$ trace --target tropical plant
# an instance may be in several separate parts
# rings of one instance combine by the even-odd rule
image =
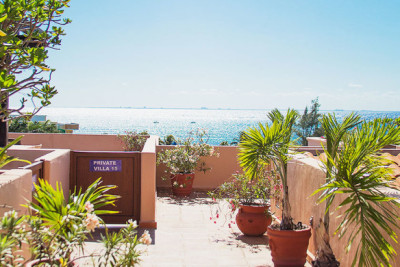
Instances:
[[[177,143],[177,142],[176,138],[172,135],[168,135],[164,137],[163,140],[161,140],[159,141],[160,145],[176,145]]]
[[[276,176],[274,171],[267,171],[262,175],[260,175],[253,179],[246,175],[238,172],[232,175],[232,179],[229,181],[224,183],[212,191],[208,192],[209,196],[214,199],[226,199],[235,209],[239,204],[250,205],[263,205],[268,204],[271,198],[279,197],[280,195],[279,189],[281,188],[279,177]]]
[[[271,164],[279,177],[280,177],[283,191],[282,202],[282,220],[280,226],[280,230],[292,230],[298,228],[298,224],[294,224],[291,214],[291,209],[289,201],[289,193],[287,181],[287,165],[290,158],[290,152],[291,138],[295,122],[298,117],[298,113],[292,109],[287,110],[286,116],[276,109],[267,114],[272,123],[271,125],[259,123],[258,127],[251,128],[245,131],[243,139],[239,144],[239,159],[244,170],[253,179],[263,173],[266,167]]]
[[[335,159],[340,146],[343,142],[343,136],[359,124],[361,117],[353,113],[345,117],[341,123],[339,122],[334,114],[327,114],[322,117],[321,123],[326,135],[326,139],[325,154],[330,155],[331,159]],[[323,218],[318,222],[312,222],[312,226],[314,229],[317,242],[316,260],[312,263],[316,266],[339,266],[339,263],[334,255],[329,242],[330,238],[329,228],[330,222],[329,204],[333,201],[333,197],[329,197],[326,202],[326,212]],[[333,179],[330,175],[333,167],[331,163],[327,161],[326,166],[326,175],[325,182],[328,183]]]
[[[0,138],[0,146],[4,146],[7,142],[7,132],[6,121],[12,119],[9,115],[14,114],[18,116],[31,116],[39,111],[42,107],[47,106],[51,103],[51,98],[57,94],[55,87],[50,85],[52,74],[55,70],[46,64],[49,50],[57,50],[61,44],[61,36],[65,35],[63,27],[71,22],[71,20],[62,18],[64,11],[68,6],[69,0],[0,0],[0,51],[0,86],[1,90],[0,99],[0,125],[4,130],[4,134]],[[19,97],[23,94],[20,107],[14,108],[9,108],[8,105],[9,98],[15,97]],[[25,97],[29,98],[32,103],[33,111],[26,113],[23,111],[27,100]]]
[[[310,110],[306,105],[304,112],[299,118],[295,125],[294,131],[299,138],[298,142],[300,145],[307,146],[307,137],[324,136],[324,131],[321,125],[319,120],[321,116],[319,109],[320,105],[317,97],[316,99],[312,100]]]
[[[97,254],[99,257],[96,262],[96,266],[102,267],[111,266],[115,266],[119,267],[126,266],[134,266],[140,262],[140,256],[142,252],[137,246],[141,244],[151,245],[152,240],[147,230],[145,230],[142,236],[138,239],[136,230],[137,226],[136,221],[129,220],[126,227],[122,228],[117,232],[109,232],[107,227],[105,231],[105,235],[101,235],[101,241],[100,241],[103,245],[103,250]]]
[[[22,255],[15,253],[17,248],[21,248],[22,244],[23,228],[22,230],[23,217],[19,217],[17,213],[12,210],[4,214],[0,221],[0,266],[4,266],[8,267],[15,266],[21,266],[24,259],[23,259]]]
[[[23,117],[10,121],[12,122],[9,125],[8,130],[9,132],[30,133],[61,133],[61,132],[57,127],[56,123],[50,122],[52,121],[47,120],[43,122],[36,121],[34,122],[30,121]]]
[[[21,248],[22,243],[27,243],[32,253],[32,258],[40,261],[44,261],[51,266],[69,266],[80,258],[92,257],[99,262],[95,266],[131,266],[139,260],[140,252],[136,246],[140,243],[151,244],[151,237],[146,232],[138,241],[136,237],[136,222],[128,221],[126,227],[117,233],[109,234],[106,229],[106,235],[101,237],[101,241],[105,249],[104,253],[84,255],[84,242],[90,234],[103,221],[96,215],[115,213],[114,211],[104,210],[103,208],[114,203],[118,196],[107,194],[107,191],[112,189],[116,186],[100,186],[101,182],[99,178],[84,191],[75,189],[68,199],[64,198],[62,187],[57,185],[56,190],[45,181],[39,179],[39,184],[35,185],[34,201],[26,205],[33,213],[25,216],[18,216],[15,211],[6,212],[1,220],[0,231],[0,260],[1,266],[23,266],[26,260],[14,252]],[[77,256],[73,251],[83,253]]]
[[[119,196],[107,194],[108,191],[114,189],[116,186],[104,185],[102,187],[100,178],[93,182],[83,193],[81,189],[76,189],[65,199],[61,185],[57,184],[55,189],[46,181],[39,179],[39,183],[35,185],[35,191],[33,195],[34,201],[29,203],[28,207],[37,214],[29,217],[30,224],[34,226],[32,231],[34,234],[38,233],[38,237],[33,239],[32,247],[34,248],[35,256],[39,258],[48,258],[55,261],[59,257],[68,262],[74,249],[83,249],[83,243],[87,237],[87,234],[98,226],[101,220],[97,215],[102,214],[109,214],[116,213],[116,211],[105,210],[99,209],[105,206],[114,204]],[[48,235],[45,230],[43,233],[43,227],[48,228]],[[43,244],[50,244],[44,247]]]
[[[322,193],[319,197],[319,203],[326,201],[326,209],[323,224],[317,228],[317,238],[324,234],[324,240],[318,246],[317,259],[314,266],[339,266],[329,245],[329,211],[335,198],[340,195],[344,195],[344,200],[337,207],[343,218],[335,231],[341,239],[348,234],[346,253],[351,249],[352,245],[356,247],[356,255],[351,266],[376,266],[389,265],[390,258],[395,254],[395,250],[385,238],[386,233],[390,239],[396,240],[394,228],[398,228],[398,215],[394,210],[400,206],[396,199],[389,197],[385,194],[385,189],[392,189],[392,169],[385,167],[391,163],[378,152],[387,145],[400,143],[400,128],[389,119],[376,119],[370,122],[364,122],[358,125],[359,117],[351,113],[342,123],[338,123],[334,115],[323,116],[322,123],[326,133],[327,143],[325,150],[327,160],[324,163],[326,174],[326,183],[316,190],[313,194]],[[357,245],[352,244],[358,236],[360,241]],[[350,226],[354,226],[355,230],[349,234]]]
[[[18,143],[23,137],[24,136],[20,136],[18,137],[6,145],[5,147],[1,148],[0,149],[0,168],[2,168],[6,165],[10,163],[15,161],[24,162],[29,164],[32,162],[25,160],[21,159],[11,156],[9,156],[6,154],[8,149],[12,146]]]
[[[240,131],[237,138],[236,136],[230,144],[232,146],[237,146],[243,139],[244,135],[244,131]]]
[[[219,154],[214,151],[214,149],[212,146],[207,144],[206,141],[207,131],[198,129],[195,134],[197,140],[193,137],[194,133],[190,132],[188,137],[183,140],[178,140],[178,145],[173,148],[169,149],[165,149],[161,151],[157,154],[157,164],[165,164],[167,168],[165,172],[167,174],[172,174],[185,173],[183,174],[193,173],[196,168],[205,172],[210,168],[206,168],[205,163],[201,161],[201,157],[211,156]],[[164,180],[168,177],[163,176]]]
[[[139,133],[135,131],[125,131],[125,135],[118,135],[118,137],[122,142],[124,145],[124,150],[127,151],[141,151],[147,139],[148,132],[146,131]]]

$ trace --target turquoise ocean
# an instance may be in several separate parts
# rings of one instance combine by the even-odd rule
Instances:
[[[124,108],[44,108],[39,114],[46,115],[49,120],[61,123],[79,123],[80,129],[73,132],[77,134],[121,134],[125,131],[136,131],[140,132],[146,130],[151,134],[160,136],[161,138],[169,134],[182,138],[186,137],[190,131],[200,128],[207,129],[209,134],[208,144],[217,145],[224,141],[232,142],[238,137],[240,132],[258,124],[258,122],[266,123],[268,120],[266,115],[269,110],[209,109],[146,109]],[[378,117],[384,117],[395,118],[400,117],[400,111],[355,111],[365,119],[369,120]],[[321,111],[321,113],[335,113],[339,120],[352,111],[337,111]],[[298,111],[302,113],[303,109]]]

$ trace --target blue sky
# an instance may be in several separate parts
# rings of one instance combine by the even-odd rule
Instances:
[[[53,83],[60,93],[53,100],[52,107],[159,107],[258,108],[263,109],[292,107],[301,109],[313,99],[319,97],[322,109],[379,110],[400,110],[400,21],[398,17],[400,9],[400,1],[317,1],[295,0],[291,1],[183,0],[136,1],[128,0],[72,0],[66,15],[74,21],[67,27],[61,50],[51,53],[48,63],[58,70],[54,73]]]

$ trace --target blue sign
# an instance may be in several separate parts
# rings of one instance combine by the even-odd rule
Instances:
[[[120,160],[107,160],[101,159],[103,160],[90,160],[90,171],[93,172],[121,172],[122,170],[122,161]]]

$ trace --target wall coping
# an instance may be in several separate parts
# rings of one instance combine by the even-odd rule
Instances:
[[[18,179],[27,174],[31,174],[31,170],[17,169],[12,169],[10,170],[1,170],[0,173],[0,188],[12,182],[13,181]]]

